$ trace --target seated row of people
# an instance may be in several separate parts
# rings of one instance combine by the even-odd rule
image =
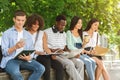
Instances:
[[[67,21],[65,16],[63,15],[59,15],[56,17],[56,21],[54,25],[51,27],[43,31],[42,29],[44,25],[44,21],[42,17],[41,16],[37,14],[33,14],[28,17],[26,22],[26,15],[24,11],[20,10],[19,10],[15,12],[13,19],[14,23],[13,27],[4,32],[1,43],[2,52],[3,56],[0,67],[4,69],[10,75],[13,80],[24,80],[23,77],[20,72],[20,69],[26,69],[32,71],[32,74],[30,75],[28,80],[39,80],[43,74],[43,80],[50,80],[50,68],[52,67],[56,72],[56,80],[63,80],[64,76],[64,70],[66,71],[69,77],[69,80],[84,80],[84,64],[85,66],[88,74],[89,80],[99,80],[101,73],[103,74],[104,80],[109,80],[109,77],[103,64],[101,59],[98,58],[90,55],[90,54],[95,53],[94,49],[93,48],[97,45],[99,40],[97,39],[99,22],[97,19],[91,19],[88,24],[84,32],[82,32],[82,19],[77,16],[74,16],[71,20],[71,22],[69,30],[65,33],[64,29],[66,25]],[[64,52],[70,52],[73,50],[78,50],[82,48],[84,50],[81,51],[81,54],[77,54],[77,55],[71,58],[67,58],[64,54]],[[28,56],[24,55],[19,56],[19,59],[15,59],[15,56],[20,53],[23,49],[28,50],[35,49],[35,52]],[[83,39],[82,35],[89,35],[90,37],[89,41],[87,42]],[[56,52],[57,51],[62,55],[46,55]],[[87,48],[90,47],[90,50],[88,51],[84,49],[83,48]],[[25,23],[25,30],[23,27]],[[21,39],[25,39],[26,40],[21,40]],[[81,46],[79,45],[82,44]]]

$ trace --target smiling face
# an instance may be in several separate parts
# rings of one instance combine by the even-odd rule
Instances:
[[[37,20],[36,23],[32,24],[31,30],[35,32],[37,32],[39,28],[39,22]]]
[[[13,20],[15,24],[14,26],[19,29],[22,29],[24,25],[26,20],[26,16],[17,16],[13,18]]]
[[[82,27],[82,20],[80,18],[75,26],[75,29],[81,29]]]
[[[99,22],[94,22],[91,26],[91,28],[93,31],[97,31],[99,26]]]

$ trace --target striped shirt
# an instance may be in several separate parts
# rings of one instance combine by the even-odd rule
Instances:
[[[46,36],[47,34],[47,39],[48,47],[52,49],[58,49],[56,48],[64,49],[64,48],[66,45],[66,33],[65,32],[61,33],[60,32],[54,33],[52,30],[52,28],[49,28],[45,30]]]

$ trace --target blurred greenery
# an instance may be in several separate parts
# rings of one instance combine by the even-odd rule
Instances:
[[[73,16],[76,15],[81,17],[83,21],[83,30],[86,26],[86,23],[92,18],[94,17],[99,19],[101,24],[100,23],[99,32],[102,34],[106,34],[110,44],[115,44],[119,46],[120,46],[120,0],[0,0],[0,31],[4,31],[13,25],[13,23],[12,19],[14,11],[20,9],[26,11],[26,12],[28,16],[33,13],[35,13],[39,14],[43,17],[45,21],[45,25],[44,28],[47,28],[52,26],[55,22],[55,17],[59,14],[65,14],[67,17],[67,22],[66,31],[69,27],[70,21]]]

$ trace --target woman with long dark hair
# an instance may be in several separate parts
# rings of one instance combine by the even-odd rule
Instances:
[[[99,21],[97,19],[93,18],[88,22],[88,23],[86,28],[84,32],[83,31],[83,36],[88,35],[90,36],[90,38],[89,42],[85,45],[85,49],[87,49],[89,51],[88,54],[95,54],[95,52],[94,47],[98,45],[99,45],[99,38],[98,33]],[[96,57],[92,56],[91,56],[96,62],[97,66],[95,76],[95,80],[99,80],[101,73],[103,76],[104,80],[109,80],[109,77],[104,65],[102,61],[102,58],[99,56]]]
[[[77,16],[74,16],[71,20],[70,28],[67,32],[67,46],[71,51],[74,50],[78,50],[82,48],[83,47],[82,44],[82,19]],[[85,53],[85,50],[83,50],[81,55],[79,55],[79,54],[74,57],[80,59],[85,63],[83,64],[85,64],[89,79],[90,80],[95,80],[94,71],[95,73],[95,67],[96,63],[95,62],[91,57],[87,56],[88,55],[83,53]]]

